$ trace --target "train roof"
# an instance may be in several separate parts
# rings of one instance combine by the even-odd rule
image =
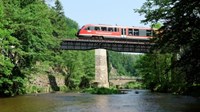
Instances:
[[[101,26],[108,27],[117,27],[122,28],[120,27],[131,28],[144,29],[154,29],[150,27],[146,27],[134,26],[127,26],[115,25],[101,24],[87,24],[83,26],[98,26],[103,27]]]

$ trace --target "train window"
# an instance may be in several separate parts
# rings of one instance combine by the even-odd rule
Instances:
[[[133,29],[128,29],[128,35],[133,35]]]
[[[139,29],[134,29],[134,36],[139,36]]]
[[[102,32],[103,31],[107,31],[107,27],[101,27]]]
[[[139,36],[146,36],[146,30],[142,29],[140,29],[139,32]]]
[[[100,27],[95,27],[95,30],[98,31],[100,30]]]
[[[93,26],[89,26],[84,30],[94,30],[94,27]]]
[[[152,30],[146,30],[146,36],[152,36]]]
[[[120,30],[118,28],[114,28],[114,32],[118,32]]]
[[[117,32],[117,28],[114,28],[114,31]]]
[[[113,28],[109,27],[111,28],[108,28],[108,31],[113,32]]]

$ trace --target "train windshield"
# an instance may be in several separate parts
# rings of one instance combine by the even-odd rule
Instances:
[[[80,28],[81,29],[82,29],[86,26],[85,25]]]
[[[78,37],[79,37],[80,30],[85,26],[82,26],[75,35]]]

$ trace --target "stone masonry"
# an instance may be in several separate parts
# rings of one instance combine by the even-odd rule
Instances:
[[[98,85],[96,86],[100,87],[104,87],[109,88],[108,74],[107,59],[107,53],[105,49],[95,49],[95,82],[98,82]]]

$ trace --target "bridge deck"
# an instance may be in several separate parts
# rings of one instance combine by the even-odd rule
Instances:
[[[111,50],[121,52],[130,52],[145,53],[149,52],[150,48],[153,44],[149,42],[145,42],[129,41],[116,41],[100,40],[91,40],[75,39],[65,39],[67,40],[63,40],[61,44],[61,49],[66,50],[84,50],[101,49],[99,48],[104,49]]]

